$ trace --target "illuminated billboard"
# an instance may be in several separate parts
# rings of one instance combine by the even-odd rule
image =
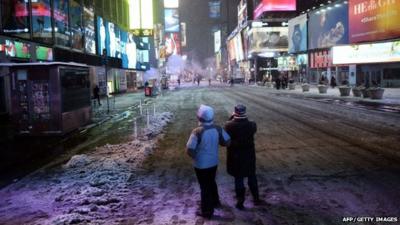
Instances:
[[[53,7],[54,25],[55,41],[57,45],[65,47],[70,47],[71,45],[70,39],[69,20],[68,15],[69,7],[68,0],[57,0],[53,1]]]
[[[264,12],[277,11],[295,11],[296,9],[296,0],[262,0],[259,4],[254,11],[254,19],[256,19],[260,17]]]
[[[309,32],[308,49],[328,48],[340,44],[348,44],[348,5],[343,3],[341,4],[337,3],[337,4],[329,6],[320,10],[314,11],[309,14],[309,19],[308,28]]]
[[[332,51],[333,57],[333,64],[352,64],[375,63],[379,63],[400,62],[400,41],[390,42],[369,44],[351,45],[341,46],[337,46],[333,47]]]
[[[11,57],[19,58],[28,59],[31,57],[30,52],[30,44],[16,41],[10,40],[5,40],[5,55]]]
[[[107,22],[105,28],[106,26],[106,40],[105,38],[106,43],[106,47],[108,56],[117,58],[121,58],[121,54],[120,45],[121,45],[120,38],[120,31],[119,27],[114,24],[115,23]]]
[[[42,42],[48,43],[52,43],[52,32],[51,17],[51,13],[50,0],[38,0],[36,1],[32,1],[32,24],[33,38]]]
[[[133,32],[135,35],[140,36],[149,36],[153,35],[153,1],[151,0],[130,0],[129,3],[129,27]]]
[[[219,52],[221,48],[221,30],[217,30],[219,31],[214,32],[214,50],[215,52]]]
[[[164,0],[164,8],[178,8],[179,6],[179,0]]]
[[[213,0],[215,1],[210,1],[209,4],[209,17],[212,18],[219,18],[221,13],[221,2],[219,0],[217,1]]]
[[[1,14],[0,12],[2,23],[2,29],[3,33],[20,37],[29,38],[30,36],[30,25],[29,6],[29,2],[24,0],[4,0],[0,2],[1,6]]]
[[[289,30],[289,53],[294,53],[307,50],[307,14],[303,14],[303,15],[297,17],[290,20],[289,20],[288,24]]]
[[[165,9],[164,13],[165,23],[165,32],[179,32],[180,25],[179,20],[179,13],[177,9]]]
[[[106,49],[106,38],[107,34],[106,31],[106,27],[108,27],[108,23],[103,18],[99,17],[97,17],[97,30],[98,30],[97,34],[98,38],[97,40],[98,54],[101,55],[102,55],[103,49]]]
[[[85,45],[85,50],[87,53],[96,54],[96,41],[95,24],[93,8],[91,6],[90,8],[84,7],[84,12],[83,16],[84,22]]]
[[[377,1],[355,0],[351,0],[349,3],[349,35],[350,43],[382,40],[400,37],[400,1]]]
[[[167,56],[172,55],[180,55],[181,53],[180,33],[167,33],[165,36],[165,40],[166,52]]]
[[[36,60],[43,61],[52,61],[53,59],[53,50],[54,49],[41,46],[36,46]]]
[[[149,38],[145,37],[136,37],[132,34],[128,33],[124,31],[121,31],[121,44],[122,64],[123,68],[130,69],[143,70],[147,70],[150,68],[149,57],[149,49],[150,47],[149,42]]]
[[[288,27],[255,27],[250,29],[248,34],[249,38],[249,43],[248,47],[249,49],[249,53],[259,53],[275,51],[288,51]]]
[[[83,34],[84,28],[83,30],[82,11],[82,6],[79,0],[70,0],[69,3],[70,3],[70,7],[69,11],[70,15],[71,35],[71,40],[72,48],[79,50],[83,50],[84,49],[83,40]]]
[[[235,50],[236,61],[242,61],[244,58],[244,53],[242,41],[241,34],[239,33],[233,38],[234,42]]]

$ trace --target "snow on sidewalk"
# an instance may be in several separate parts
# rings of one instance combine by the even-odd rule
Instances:
[[[138,139],[125,143],[114,145],[107,145],[97,148],[91,153],[73,156],[68,162],[59,168],[54,168],[47,171],[39,171],[7,187],[0,191],[0,199],[5,200],[0,203],[0,224],[74,224],[79,223],[102,224],[111,219],[117,219],[123,215],[121,211],[126,205],[124,201],[125,195],[129,192],[128,183],[134,179],[138,168],[153,151],[164,128],[174,118],[170,112],[163,112],[151,118],[150,127],[144,130]]]

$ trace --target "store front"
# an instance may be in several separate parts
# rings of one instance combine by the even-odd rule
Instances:
[[[356,74],[356,85],[388,87],[400,87],[400,41],[391,41],[393,42],[372,43],[355,45],[337,46],[333,48],[333,64],[352,64],[357,65]]]
[[[313,83],[318,83],[323,76],[329,81],[330,81],[332,77],[336,78],[336,84],[339,84],[350,81],[349,72],[349,66],[341,64],[334,65],[332,59],[332,52],[329,48],[325,50],[320,50],[314,51],[309,53],[309,57],[310,67],[308,75],[308,82]]]

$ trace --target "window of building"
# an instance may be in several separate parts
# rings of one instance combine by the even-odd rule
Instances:
[[[89,71],[87,70],[67,69],[63,69],[59,71],[61,75],[62,95],[63,112],[68,112],[76,110],[81,108],[86,107],[91,105],[90,98],[90,92]]]

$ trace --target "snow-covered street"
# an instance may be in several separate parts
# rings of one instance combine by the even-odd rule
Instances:
[[[60,164],[43,168],[0,190],[0,224],[153,224],[157,225],[172,224],[213,224],[314,225],[346,224],[343,219],[350,216],[383,216],[400,218],[400,162],[400,114],[367,109],[348,104],[332,104],[328,101],[317,101],[294,94],[258,87],[236,85],[232,87],[187,87],[175,90],[153,99],[159,113],[151,117],[149,128],[140,133],[139,138],[134,139],[132,130],[127,130],[123,137],[117,137],[122,143],[99,146],[76,155]],[[195,215],[199,205],[200,193],[191,160],[185,153],[185,145],[192,129],[197,126],[196,111],[200,104],[208,104],[216,110],[216,124],[223,125],[238,102],[247,105],[249,119],[257,123],[258,131],[256,135],[257,169],[261,197],[267,204],[254,207],[250,193],[246,194],[245,211],[235,209],[234,180],[227,174],[225,165],[226,155],[225,148],[220,148],[220,162],[217,174],[217,181],[222,205],[210,221]],[[120,118],[125,123],[133,123],[130,115]],[[400,224],[400,220],[396,222],[383,224]],[[360,222],[354,224],[371,224]]]

